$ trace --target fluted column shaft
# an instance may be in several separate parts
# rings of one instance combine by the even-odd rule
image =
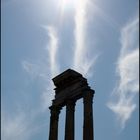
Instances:
[[[75,105],[75,101],[73,101],[69,100],[68,102],[67,100],[66,107],[66,116],[65,131],[65,140],[74,140],[74,123],[75,123],[74,119]]]
[[[83,140],[94,140],[93,127],[93,112],[92,108],[93,96],[94,91],[90,90],[92,91],[86,91],[83,96],[84,106],[84,119],[83,134]]]
[[[58,140],[58,123],[60,110],[61,108],[60,107],[52,106],[50,108],[51,112],[50,121],[50,127],[49,140]]]

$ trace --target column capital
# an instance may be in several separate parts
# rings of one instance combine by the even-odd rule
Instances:
[[[61,106],[53,105],[48,108],[52,111],[59,111],[63,108]]]
[[[49,108],[51,112],[51,115],[52,119],[57,120],[59,119],[60,110],[63,108],[59,106],[53,106],[55,105],[49,107]]]
[[[83,99],[84,103],[94,102],[93,101],[93,99],[95,91],[93,90],[88,90],[84,92],[83,94],[83,98],[84,100]]]
[[[66,103],[66,110],[70,110],[73,111],[71,110],[75,111],[76,100],[67,100]]]

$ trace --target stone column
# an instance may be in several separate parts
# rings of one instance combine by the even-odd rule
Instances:
[[[75,124],[74,119],[75,105],[75,101],[69,100],[68,100],[66,104],[66,115],[65,130],[65,140],[74,140],[74,122]]]
[[[50,123],[50,127],[49,140],[58,140],[58,125],[59,115],[61,107],[53,106],[52,105],[49,109],[51,110]]]
[[[83,140],[94,140],[93,127],[93,112],[92,108],[93,96],[94,92],[93,90],[89,90],[85,92],[83,96],[84,106],[84,119],[83,134]]]

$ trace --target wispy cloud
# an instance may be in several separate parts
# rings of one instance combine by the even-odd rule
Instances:
[[[58,38],[56,29],[52,26],[47,26],[46,28],[48,32],[49,38],[50,38],[49,43],[47,46],[47,49],[49,53],[50,65],[51,77],[53,77],[59,72],[59,68],[57,60],[57,56],[58,46]]]
[[[112,99],[107,103],[108,107],[116,114],[117,118],[120,122],[121,123],[121,127],[124,128],[127,121],[131,116],[136,107],[136,104],[134,99],[139,90],[139,47],[138,49],[139,44],[138,37],[139,27],[138,29],[139,20],[137,16],[135,19],[134,19],[125,26],[121,31],[121,43],[122,47],[121,49],[119,58],[118,58],[116,70],[117,70],[117,74],[119,77],[118,83],[116,86],[116,87],[113,92],[113,96],[119,100],[115,101]]]
[[[43,29],[45,29],[45,31],[48,37],[48,41],[46,45],[45,46],[44,51],[42,55],[40,60],[32,62],[25,60],[22,62],[22,66],[26,72],[30,75],[32,79],[38,78],[44,81],[44,89],[42,92],[41,100],[43,100],[43,102],[41,102],[43,110],[46,110],[50,104],[52,99],[54,95],[53,92],[54,94],[53,88],[54,90],[54,86],[52,82],[52,78],[58,74],[59,74],[59,65],[57,56],[58,52],[58,40],[57,31],[55,27],[51,26],[46,26],[42,25]],[[43,56],[43,61],[42,59]]]
[[[36,64],[32,63],[28,61],[24,60],[23,62],[22,60],[22,64],[23,68],[31,77],[33,79],[39,76],[41,76],[41,73],[39,73],[40,69],[40,67]]]
[[[37,80],[35,79],[42,81],[42,88],[39,101],[40,105],[36,110],[37,111],[30,110],[29,114],[27,110],[23,112],[21,104],[19,107],[22,111],[16,112],[15,112],[13,116],[6,114],[2,111],[2,131],[1,129],[2,135],[2,139],[5,140],[29,140],[33,137],[34,137],[36,133],[40,133],[39,131],[47,124],[41,124],[36,126],[35,122],[40,114],[48,109],[48,107],[51,103],[52,98],[53,99],[54,94],[53,88],[54,88],[53,84],[51,80],[58,72],[59,71],[57,59],[58,41],[57,33],[55,29],[51,26],[48,26],[44,28],[48,36],[48,43],[44,48],[42,55],[39,60],[35,59],[36,60],[23,60],[21,63],[22,67],[29,75],[31,80]],[[28,96],[25,97],[28,98]]]
[[[48,60],[49,70],[48,68],[49,73],[50,73],[48,78],[49,80],[49,82],[47,84],[46,90],[44,91],[42,95],[43,103],[43,110],[45,110],[51,103],[52,98],[53,100],[54,93],[53,95],[54,91],[54,86],[52,82],[52,78],[58,74],[59,74],[59,65],[57,56],[58,52],[58,37],[56,28],[53,26],[42,26],[45,27],[46,32],[49,37],[49,41],[46,47],[47,52],[49,57],[48,56],[49,62]]]
[[[48,42],[45,48],[47,50],[41,55],[45,55],[46,61],[45,60],[47,66],[46,66],[50,74],[51,79],[52,78],[57,74],[58,74],[59,70],[58,60],[57,56],[58,46],[58,39],[57,32],[55,28],[56,27],[50,26],[40,26],[46,29],[45,30],[47,34],[49,37]],[[44,65],[43,68],[44,70],[45,64],[42,63],[41,58],[39,62],[39,60],[35,63],[34,63],[24,60],[22,63],[23,68],[31,75],[33,76],[33,77],[37,75],[41,75],[43,72],[43,70],[41,70],[41,66]],[[45,69],[46,71],[46,68]]]
[[[97,56],[95,54],[95,57],[90,60],[90,58],[88,56],[88,50],[89,50],[86,42],[87,40],[87,30],[88,22],[87,15],[89,14],[88,11],[88,5],[90,2],[90,0],[82,0],[84,1],[80,1],[77,6],[75,12],[76,12],[75,19],[75,31],[74,29],[75,37],[75,48],[74,52],[75,50],[74,59],[74,68],[78,71],[82,73],[83,75],[87,75],[87,72],[88,74],[91,67],[92,67],[96,60]]]
[[[42,113],[38,110],[30,110],[29,112],[24,110],[19,110],[17,111],[16,109],[13,111],[14,113],[5,112],[2,108],[1,115],[1,139],[4,140],[29,140],[33,138],[37,133],[41,133],[41,129],[45,127],[46,127],[47,124],[41,123],[39,124],[34,122],[38,119],[38,116]]]
[[[12,117],[4,114],[4,112],[2,112],[2,116],[1,121],[2,119],[1,124],[2,122],[1,129],[2,134],[1,136],[3,137],[0,137],[4,140],[17,140],[15,139],[22,140],[29,140],[29,139],[31,135],[30,129],[27,127],[29,127],[27,121],[25,117],[25,114],[21,113],[15,115],[17,116]]]

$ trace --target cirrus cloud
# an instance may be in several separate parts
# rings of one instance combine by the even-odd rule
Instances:
[[[115,113],[117,118],[120,122],[122,128],[124,128],[127,121],[131,118],[132,114],[136,107],[135,98],[139,90],[139,50],[138,46],[139,46],[138,36],[139,28],[138,29],[139,20],[137,16],[135,19],[134,19],[130,22],[124,27],[122,28],[121,33],[121,45],[122,45],[119,57],[117,62],[117,66],[116,68],[117,74],[119,77],[118,83],[115,88],[113,92],[113,96],[118,98],[117,99],[119,100],[115,101],[112,98],[107,104],[107,106]]]

